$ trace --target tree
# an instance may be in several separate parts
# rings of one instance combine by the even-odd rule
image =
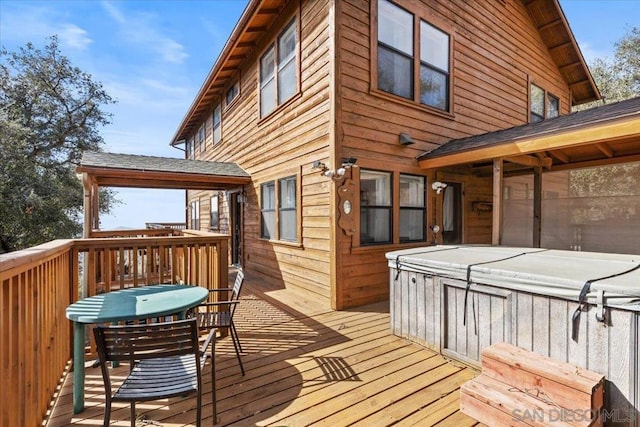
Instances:
[[[100,108],[115,102],[105,91],[100,83],[93,80],[91,75],[72,65],[68,58],[62,55],[55,35],[41,51],[29,43],[15,52],[0,50],[0,166],[0,253],[24,248],[59,238],[70,238],[78,236],[82,230],[83,189],[75,173],[75,165],[86,150],[99,151],[104,143],[98,129],[110,123],[110,115]],[[117,202],[112,191],[104,191],[101,195],[100,211],[107,212]]]
[[[608,103],[620,101],[640,96],[640,27],[633,27],[619,40],[615,44],[614,59],[604,58],[596,58],[590,65],[590,69],[595,82],[600,90],[603,100],[581,105],[575,110],[582,110]]]
[[[590,168],[575,169],[570,172],[570,195],[578,202],[572,213],[572,221],[577,224],[589,224],[593,227],[606,226],[613,233],[617,228],[622,235],[639,221],[638,205],[640,201],[640,162],[634,162]],[[640,96],[640,28],[633,26],[615,45],[614,59],[599,58],[592,62],[590,69],[604,100],[586,104],[577,109],[581,110]]]

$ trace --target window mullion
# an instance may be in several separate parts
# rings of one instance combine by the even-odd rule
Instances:
[[[414,15],[413,48],[414,52],[413,61],[413,101],[420,101],[420,80],[421,76],[420,71],[420,66],[421,60],[420,56],[421,52],[420,39],[420,18],[416,15]]]
[[[400,227],[399,223],[400,213],[400,176],[398,171],[395,171],[392,175],[391,192],[392,190],[391,199],[391,205],[390,209],[391,211],[392,233],[391,239],[394,244],[398,244],[400,240]]]
[[[275,240],[280,240],[280,188],[281,184],[279,179],[276,179],[274,183],[274,226],[274,237],[271,237]]]

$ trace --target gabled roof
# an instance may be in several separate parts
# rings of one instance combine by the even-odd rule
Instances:
[[[640,97],[628,100],[516,127],[451,141],[417,157],[422,168],[442,167],[465,163],[486,161],[493,158],[538,153],[553,159],[553,165],[557,165],[598,160],[608,158],[625,157],[629,159],[640,158]],[[584,148],[588,144],[593,145],[591,149]]]
[[[250,175],[234,163],[218,162],[149,156],[96,152],[85,152],[76,170],[79,173],[86,173],[92,176],[96,183],[101,186],[126,187],[191,189],[222,189],[245,184],[250,182]]]
[[[238,74],[242,63],[253,51],[262,37],[271,27],[280,13],[290,0],[250,0],[239,20],[171,140],[171,145],[179,145],[196,132],[197,128],[212,111],[215,104],[220,101],[223,92]],[[564,15],[557,0],[521,0],[526,7],[553,59],[572,91],[572,103],[575,105],[599,99],[600,95]]]
[[[558,0],[521,0],[527,9],[530,16],[558,69],[571,89],[572,97],[572,106],[600,99],[601,95],[586,64],[582,54],[559,3]]]

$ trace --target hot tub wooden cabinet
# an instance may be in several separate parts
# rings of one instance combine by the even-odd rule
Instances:
[[[497,342],[506,342],[567,363],[605,375],[606,420],[611,424],[640,426],[640,255],[628,255],[490,246],[430,246],[386,253],[390,272],[390,307],[391,329],[394,334],[420,344],[457,360],[480,366],[480,354],[483,349]]]

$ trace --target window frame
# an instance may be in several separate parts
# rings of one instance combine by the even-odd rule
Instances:
[[[423,175],[418,175],[400,172],[399,175],[399,203],[398,210],[399,208],[398,220],[400,223],[403,211],[422,212],[421,219],[422,239],[403,239],[399,233],[399,243],[426,242],[427,238],[426,222],[427,220],[427,178]],[[402,201],[402,188],[401,186],[403,177],[422,178],[422,199],[423,203],[422,206],[403,206]]]
[[[358,199],[359,203],[359,215],[357,216],[359,233],[359,240],[360,246],[375,246],[391,244],[394,242],[396,234],[394,231],[394,204],[394,172],[370,168],[359,168],[359,177],[358,182],[360,198]],[[388,174],[389,178],[389,205],[368,204],[364,205],[362,199],[364,192],[362,189],[362,176],[363,172],[371,172]],[[388,227],[389,239],[384,241],[363,242],[362,235],[363,235],[362,218],[365,210],[371,210],[377,210],[384,209],[389,212]]]
[[[547,90],[542,86],[531,80],[529,81],[528,100],[528,123],[536,123],[548,119],[557,117],[561,115],[561,102],[560,98]],[[533,88],[539,89],[542,93],[543,109],[543,115],[533,111]],[[557,101],[557,115],[549,116],[549,101],[553,100]]]
[[[214,108],[211,115],[212,119],[212,143],[214,146],[222,141],[222,112],[221,103],[218,103]],[[218,111],[218,122],[216,126],[216,111]],[[218,131],[218,136],[216,139],[216,131]]]
[[[228,108],[239,98],[240,94],[240,79],[237,79],[228,89],[225,94],[225,104],[226,108]],[[230,92],[231,94],[231,99],[229,96]],[[235,92],[234,90],[235,87]]]
[[[195,138],[193,137],[188,137],[186,141],[185,153],[186,159],[191,160],[195,159]]]
[[[300,20],[297,14],[283,27],[281,32],[266,46],[259,58],[257,82],[258,90],[258,115],[260,121],[270,116],[280,109],[284,105],[295,99],[300,92],[300,29]],[[280,99],[280,92],[279,83],[282,69],[284,69],[293,62],[295,74],[295,81],[290,95],[283,99]],[[292,57],[287,62],[280,63],[279,52],[281,48],[280,42],[285,34],[293,28],[295,39],[295,45]],[[273,106],[268,110],[263,110],[264,90],[271,83],[273,83]],[[273,67],[273,72],[269,74],[268,80],[264,81],[267,75],[263,75],[264,67],[263,61],[271,52],[273,55],[273,59],[271,63]]]
[[[278,177],[272,177],[260,184],[259,203],[261,215],[260,216],[260,238],[269,241],[287,245],[301,246],[301,225],[302,221],[301,202],[301,173],[299,171],[292,173],[285,173]],[[282,230],[282,212],[290,212],[295,210],[295,238],[284,238]],[[295,188],[294,207],[282,207],[281,193],[283,181],[293,180]],[[270,185],[273,185],[273,192],[274,198],[271,202],[273,203],[273,209],[264,209],[264,189]],[[264,233],[266,232],[263,212],[273,213],[273,235],[268,236]]]
[[[298,205],[297,195],[298,193],[298,180],[296,175],[291,175],[277,180],[277,221],[277,234],[278,240],[290,242],[298,242],[298,234],[297,230],[299,221],[297,217]],[[294,230],[295,238],[288,238],[284,237],[283,226],[284,222],[282,212],[290,212],[294,211],[294,220],[295,218]],[[293,207],[283,207],[283,197],[282,193],[283,187],[283,182],[293,180],[293,183],[295,191],[295,196],[293,199]]]
[[[190,202],[190,226],[192,230],[200,230],[200,199],[195,199]]]
[[[199,127],[197,134],[198,149],[201,153],[205,151],[206,129],[206,122]]]
[[[378,96],[401,103],[448,118],[453,118],[453,89],[454,85],[453,60],[453,54],[454,32],[450,25],[433,16],[422,16],[417,11],[413,11],[397,4],[390,0],[377,0],[370,2],[371,7],[370,60],[370,86],[369,93]],[[379,88],[378,73],[378,49],[380,45],[378,23],[378,5],[380,1],[384,1],[412,15],[413,19],[413,50],[411,79],[413,95],[410,99]],[[448,69],[444,70],[421,59],[421,26],[422,22],[449,37],[447,49],[448,55],[447,61]],[[443,109],[422,102],[420,86],[421,82],[421,69],[422,65],[446,77],[445,102],[447,107]],[[389,49],[386,43],[383,48]]]
[[[220,229],[219,204],[219,194],[213,194],[210,198],[210,222],[209,227],[212,229]],[[214,216],[213,218],[214,210],[215,205],[215,213],[216,215],[215,220],[214,224]]]
[[[362,226],[362,202],[361,197],[356,196],[354,202],[355,223],[354,246],[352,251],[357,252],[366,252],[378,250],[382,247],[413,246],[429,242],[429,231],[427,227],[429,223],[429,216],[431,211],[428,187],[429,183],[429,177],[418,170],[414,169],[392,170],[384,170],[377,162],[370,165],[366,164],[368,162],[362,162],[363,164],[354,169],[353,179],[355,184],[355,189],[356,195],[361,194],[362,190],[362,171],[368,171],[388,173],[391,175],[391,199],[392,205],[391,210],[392,214],[391,223],[391,241],[384,243],[380,242],[378,243],[364,242],[361,240]],[[423,212],[422,216],[424,229],[423,236],[423,240],[412,239],[410,240],[400,239],[400,235],[401,231],[399,222],[401,207],[401,176],[422,177],[424,180],[424,208],[420,207]],[[393,219],[398,217],[398,221]]]
[[[260,238],[270,240],[276,240],[274,236],[265,232],[269,230],[265,227],[265,223],[264,212],[273,213],[273,223],[268,225],[272,225],[274,235],[276,232],[276,220],[277,212],[276,208],[277,198],[277,194],[275,180],[270,180],[260,184],[260,209],[261,213],[260,222],[261,225],[260,230]],[[270,204],[274,206],[268,209],[264,207],[265,203],[264,204],[265,189],[273,186],[273,191],[269,192],[273,195],[273,199]]]

